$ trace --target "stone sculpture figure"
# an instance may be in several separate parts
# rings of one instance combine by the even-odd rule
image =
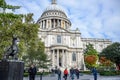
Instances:
[[[9,56],[13,57],[11,58],[17,60],[18,58],[17,59],[18,48],[18,44],[17,46],[18,41],[19,41],[17,37],[13,37],[12,44],[5,52],[4,56],[3,57],[4,61],[5,60],[9,59]]]

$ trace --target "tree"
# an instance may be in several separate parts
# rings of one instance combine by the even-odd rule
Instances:
[[[29,66],[31,64],[36,64],[37,67],[42,68],[48,68],[48,64],[49,66],[48,62],[51,60],[48,60],[47,54],[45,54],[44,50],[45,52],[44,48],[45,49],[44,43],[39,40],[40,41],[35,41],[38,43],[36,44],[32,43],[37,46],[36,47],[35,49],[35,46],[31,46],[28,51],[28,54],[27,54],[23,56],[23,60],[25,61],[26,66]]]
[[[6,13],[6,9],[10,9],[13,10],[21,8],[19,6],[15,6],[9,5],[4,1],[6,0],[0,0],[0,8],[4,11],[0,13],[0,47],[1,47],[0,51],[1,55],[0,53],[0,58],[1,60],[2,56],[4,53],[7,47],[11,45],[12,41],[12,37],[13,35],[17,35],[17,36],[20,40],[19,48],[20,48],[19,54],[18,56],[22,58],[22,54],[25,53],[25,52],[30,44],[32,42],[36,39],[38,38],[38,28],[39,26],[35,23],[34,22],[32,16],[34,15],[32,14],[31,13],[26,15],[20,14]],[[23,21],[24,19],[24,23]]]
[[[87,55],[98,55],[97,51],[94,49],[92,44],[88,44],[87,46],[86,44],[86,48],[84,54]]]
[[[17,19],[21,19],[22,15],[19,15],[11,13],[6,13],[6,11],[5,13],[6,9],[10,9],[14,11],[15,9],[19,9],[21,7],[19,6],[15,6],[9,5],[4,1],[6,0],[0,0],[0,9],[2,9],[2,12],[0,12],[0,49],[1,47],[0,52],[0,58],[1,60],[2,56],[4,53],[5,48],[9,46],[11,43],[13,34],[11,33],[12,29],[11,31],[11,25],[17,21],[19,20]]]
[[[120,69],[120,43],[118,42],[116,42],[108,46],[104,49],[103,50],[100,55],[100,56],[104,56],[108,59],[115,63],[119,71]]]
[[[1,47],[0,52],[0,59],[1,59],[3,54],[4,54],[5,49],[12,44],[12,36],[14,35],[18,35],[16,36],[20,39],[19,48],[19,55],[18,55],[20,59],[23,59],[24,57],[24,61],[29,61],[26,63],[30,63],[39,62],[39,63],[42,67],[46,67],[48,65],[46,65],[49,60],[47,60],[47,56],[44,52],[44,43],[41,42],[38,37],[39,25],[35,23],[32,17],[34,16],[32,15],[34,14],[30,13],[26,15],[21,14],[7,13],[6,14],[6,9],[10,9],[13,10],[21,8],[19,6],[15,6],[9,5],[4,1],[6,0],[0,0],[0,8],[4,9],[3,10],[2,14],[1,12],[0,15],[0,49]]]
[[[100,64],[100,68],[103,70],[109,70],[114,68],[114,66],[112,62],[110,60],[106,59],[106,57],[101,56],[99,60]]]
[[[98,58],[98,54],[96,50],[94,49],[92,44],[88,44],[87,46],[86,44],[86,48],[84,53],[85,57],[84,55],[85,60],[84,58],[86,66],[88,68],[96,67],[97,65]]]
[[[86,66],[89,68],[97,66],[96,65],[97,59],[96,55],[87,55],[85,56],[85,60]]]

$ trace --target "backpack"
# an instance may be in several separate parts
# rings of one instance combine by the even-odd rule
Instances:
[[[68,71],[66,70],[64,70],[64,74],[68,74]]]
[[[61,72],[59,69],[57,72],[60,76]]]

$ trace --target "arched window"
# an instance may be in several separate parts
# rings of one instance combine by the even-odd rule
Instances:
[[[76,56],[75,52],[73,52],[72,57],[72,61],[76,61]]]
[[[61,36],[59,35],[57,35],[57,43],[61,43]]]

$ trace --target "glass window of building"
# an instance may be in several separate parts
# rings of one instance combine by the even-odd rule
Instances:
[[[59,35],[57,35],[57,43],[61,43],[61,36]]]

